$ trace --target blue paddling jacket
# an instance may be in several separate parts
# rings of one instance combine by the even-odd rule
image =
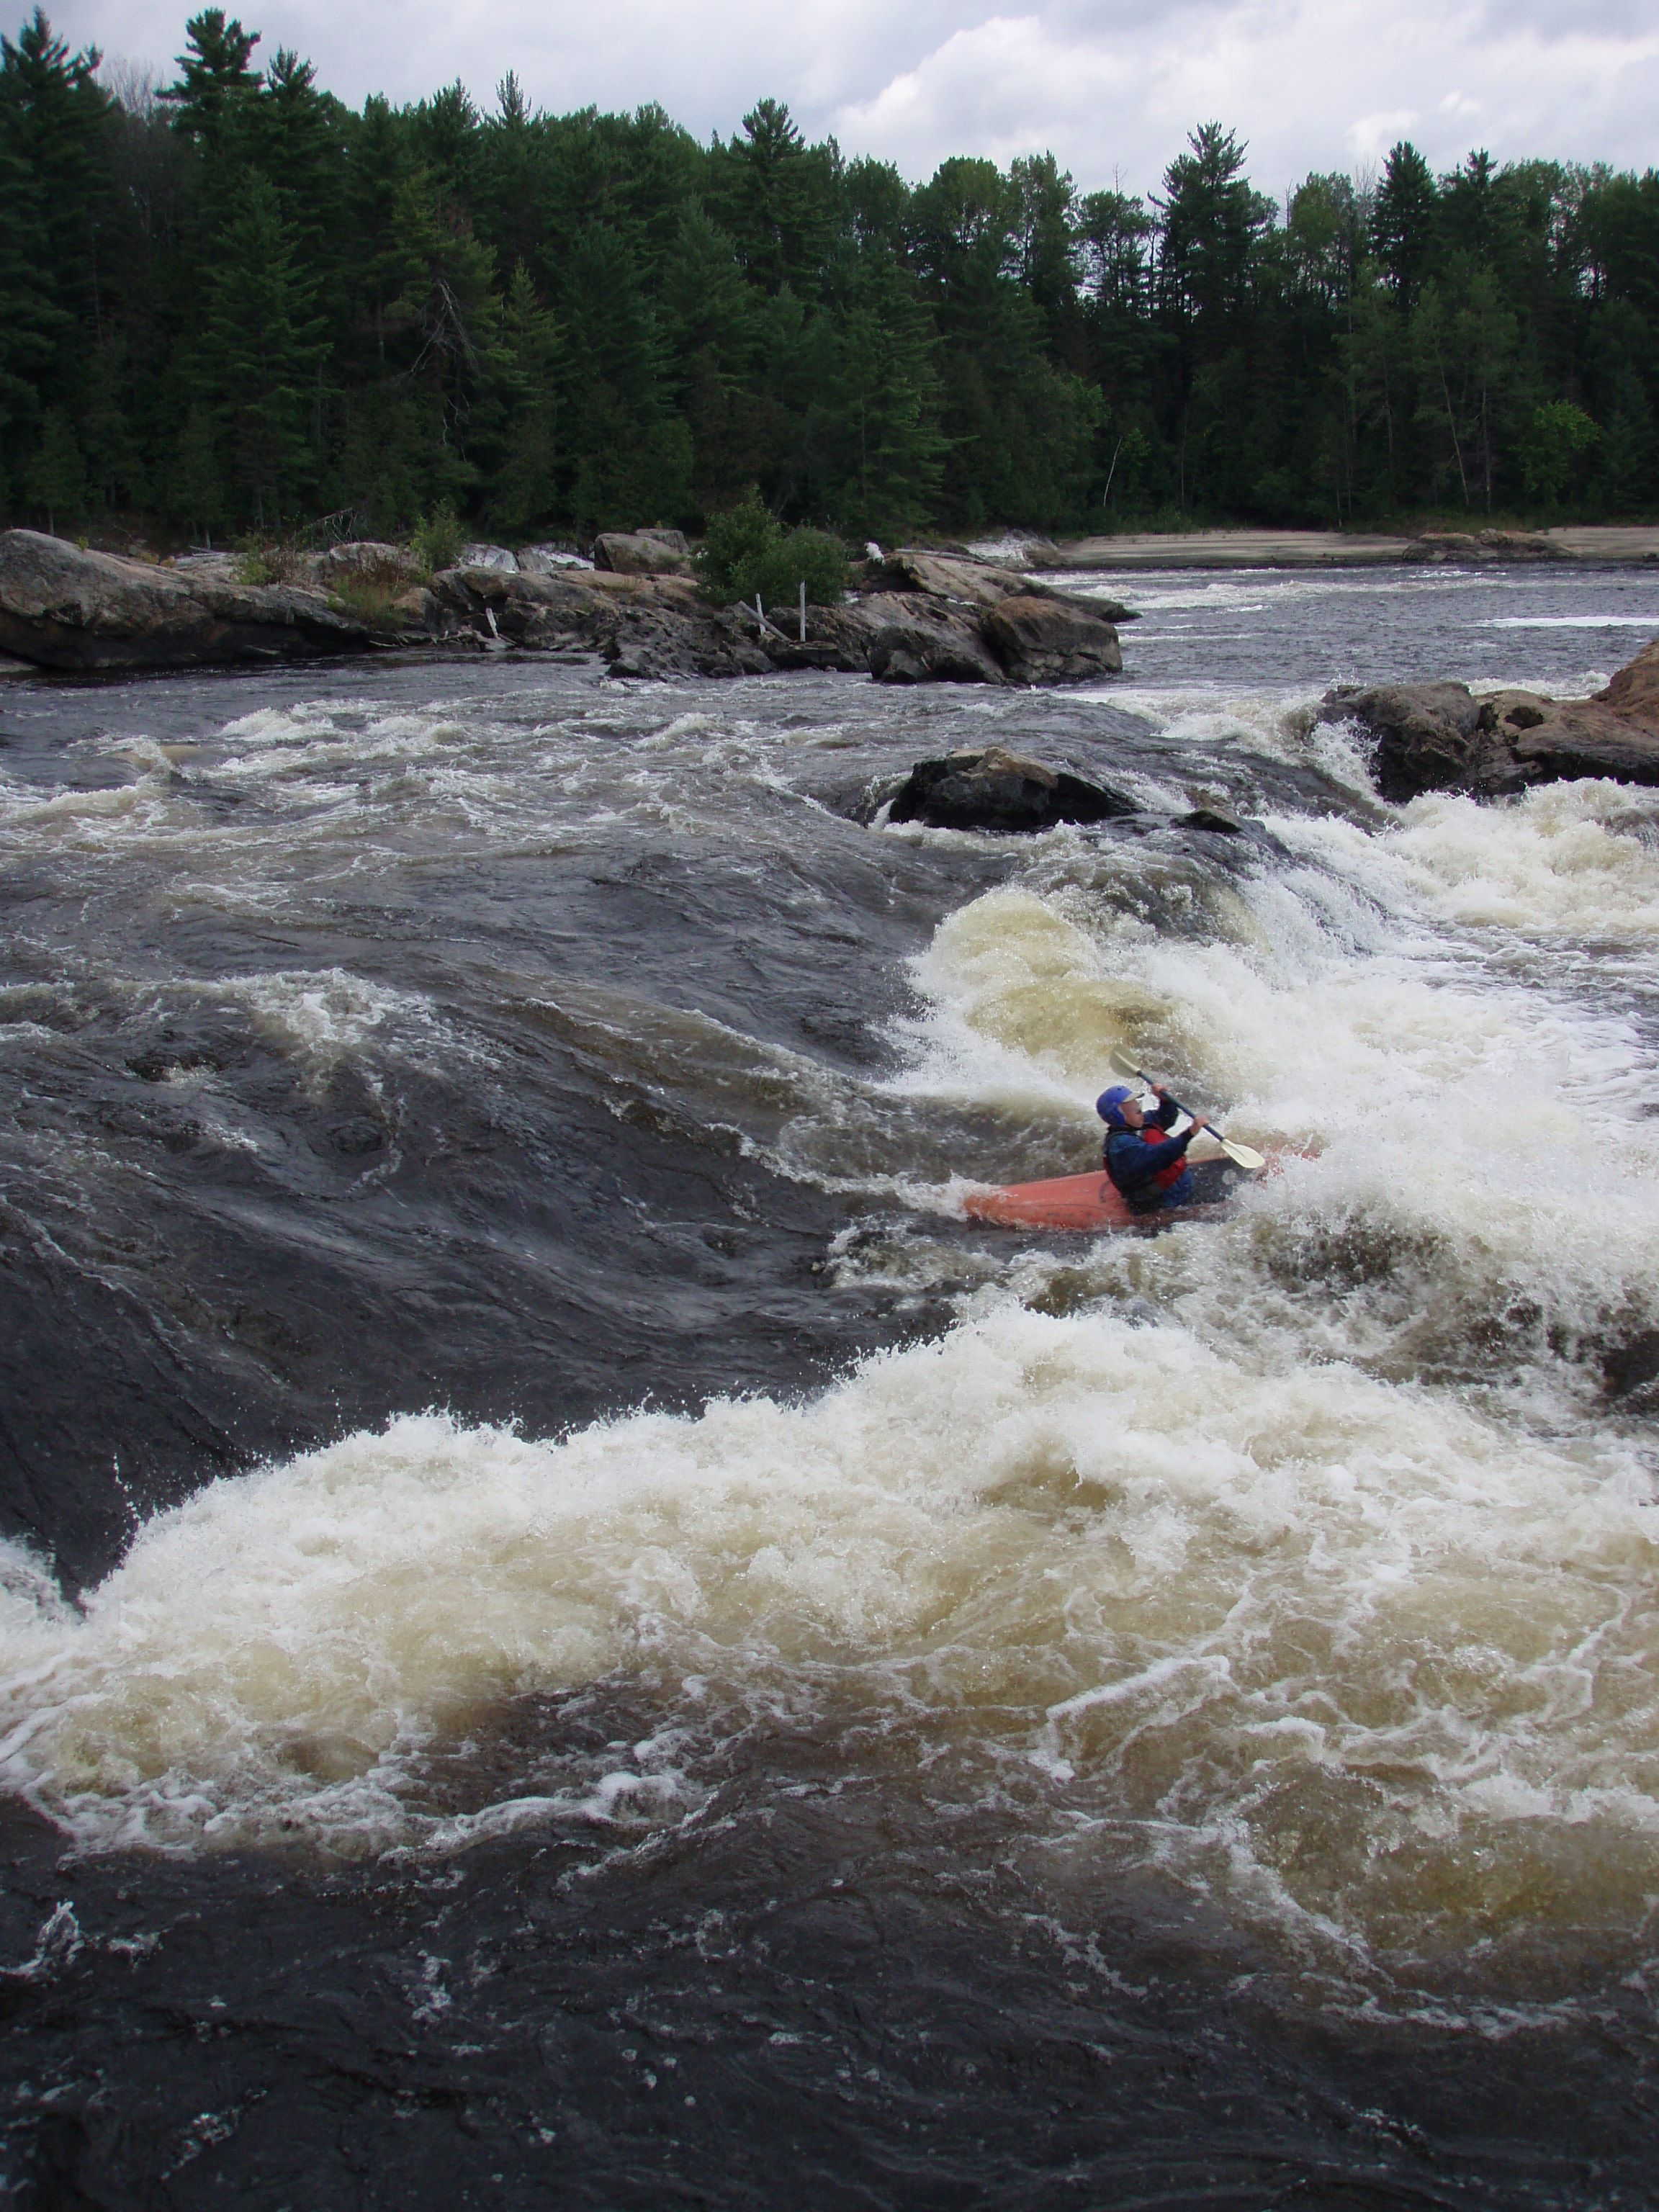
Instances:
[[[1153,1138],[1152,1129],[1167,1130],[1182,1110],[1168,1099],[1162,1099],[1140,1131],[1110,1126],[1104,1141],[1103,1164],[1108,1176],[1133,1212],[1147,1212],[1188,1203],[1194,1194],[1191,1174],[1184,1164],[1184,1156],[1195,1132],[1190,1128],[1176,1137]]]

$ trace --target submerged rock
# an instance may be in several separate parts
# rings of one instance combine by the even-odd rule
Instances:
[[[1320,720],[1355,723],[1375,741],[1375,776],[1383,797],[1397,804],[1431,790],[1455,790],[1487,797],[1513,794],[1536,784],[1587,777],[1659,786],[1659,640],[1589,699],[1557,701],[1546,695],[1513,690],[1476,696],[1461,682],[1334,690],[1321,702]]]
[[[1138,810],[1129,799],[1063,770],[993,747],[916,763],[892,802],[888,818],[894,822],[920,822],[936,828],[1032,833],[1065,823],[1088,824],[1133,814]]]

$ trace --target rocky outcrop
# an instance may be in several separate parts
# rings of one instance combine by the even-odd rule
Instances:
[[[1036,598],[1074,608],[1103,622],[1115,623],[1138,619],[1133,611],[1114,600],[1068,594],[1036,581],[1017,568],[967,555],[903,547],[866,566],[860,581],[864,590],[921,593],[927,598],[989,609],[1012,597]]]
[[[1321,701],[1320,720],[1355,723],[1372,741],[1372,775],[1382,796],[1396,805],[1431,788],[1472,789],[1480,787],[1491,765],[1480,729],[1480,704],[1462,684],[1449,682],[1427,684],[1335,688]]]
[[[1593,703],[1605,706],[1610,712],[1631,724],[1659,729],[1659,639],[1646,646],[1633,661],[1616,673],[1603,690],[1593,696]]]
[[[216,569],[184,573],[78,547],[40,532],[16,530],[0,533],[0,650],[49,669],[77,672],[268,662],[363,650],[374,641],[371,625],[332,606],[323,590],[292,585],[243,586]]]
[[[1568,548],[1546,537],[1522,532],[1489,530],[1474,532],[1428,532],[1408,542],[1400,556],[1402,560],[1435,564],[1480,564],[1569,561],[1576,557]]]
[[[752,609],[713,609],[683,580],[626,576],[614,572],[566,570],[549,576],[461,568],[441,572],[431,581],[434,596],[453,622],[483,640],[532,649],[598,654],[618,675],[651,677],[681,675],[729,676],[769,673],[775,665]]]
[[[642,530],[632,532],[608,532],[594,539],[593,562],[597,570],[629,575],[672,575],[690,577],[694,572],[684,535],[677,531]]]
[[[805,668],[870,673],[881,682],[1051,684],[1091,680],[1121,666],[1116,633],[1101,603],[1055,592],[965,556],[897,556],[911,590],[860,590],[838,607],[809,606],[804,640],[793,607],[768,618],[746,607],[713,608],[697,592],[678,532],[611,533],[595,548],[613,565],[586,569],[549,560],[532,568],[489,547],[422,584],[412,557],[398,545],[362,540],[302,560],[295,583],[246,586],[228,559],[172,567],[92,552],[27,531],[0,534],[0,651],[52,669],[110,670],[300,658],[397,645],[471,651],[507,647],[599,656],[619,676],[745,675]]]
[[[1541,694],[1510,690],[1477,696],[1460,683],[1335,690],[1322,700],[1320,719],[1356,724],[1375,744],[1373,772],[1382,796],[1397,804],[1431,790],[1455,790],[1480,796],[1507,796],[1538,784],[1589,776],[1659,786],[1659,641],[1655,641],[1590,699],[1559,701]]]
[[[834,633],[845,641],[862,638],[866,662],[876,681],[897,684],[934,682],[1050,685],[1087,681],[1121,670],[1117,630],[1096,602],[1025,586],[1024,579],[1002,575],[1000,588],[969,596],[955,589],[961,572],[989,566],[945,556],[902,555],[880,565],[878,576],[900,573],[920,585],[951,586],[951,590],[865,591],[838,612]]]
[[[586,571],[593,566],[592,561],[570,547],[556,544],[543,544],[518,549],[517,565],[522,571],[532,574],[555,574],[573,568]]]
[[[1116,629],[1085,603],[1053,594],[1008,596],[981,614],[979,631],[1011,683],[1036,685],[1066,684],[1121,672],[1122,662]]]
[[[981,635],[977,621],[949,605],[914,594],[875,594],[855,605],[842,634],[864,636],[866,664],[876,681],[889,684],[951,682],[1003,685],[1008,679]]]
[[[1066,772],[994,747],[918,763],[890,804],[887,819],[954,830],[1033,834],[1063,823],[1088,824],[1131,815],[1139,811],[1128,798]]]

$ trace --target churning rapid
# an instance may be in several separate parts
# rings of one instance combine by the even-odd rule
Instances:
[[[1659,629],[1659,580],[1601,573],[1144,579],[1121,685],[1067,695],[897,694],[830,678],[636,687],[506,660],[75,690],[20,684],[0,697],[0,792],[14,926],[0,1035],[12,1100],[3,1201],[35,1415],[15,1426],[0,1627],[0,1778],[85,1853],[200,1885],[234,1845],[320,1870],[395,1861],[448,1881],[487,1849],[597,1838],[615,1881],[767,1827],[805,1789],[875,1790],[886,1850],[945,1891],[988,1857],[1019,1869],[1018,1913],[1111,1988],[1091,1917],[1113,1897],[1172,1896],[1295,2017],[1571,2036],[1643,1987],[1659,1866],[1659,1512],[1652,1415],[1659,1364],[1659,793],[1586,781],[1487,806],[1446,796],[1383,807],[1349,738],[1311,714],[1327,683],[1400,674],[1586,689]],[[1285,1158],[1225,1218],[1146,1238],[1008,1232],[963,1218],[967,1188],[1087,1168],[1114,1046]],[[884,824],[880,800],[912,760],[992,738],[1127,788],[1143,814],[1019,842]],[[1247,821],[1239,836],[1169,826],[1196,804]]]

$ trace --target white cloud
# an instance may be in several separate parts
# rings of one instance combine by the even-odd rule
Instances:
[[[1419,112],[1414,107],[1401,107],[1359,116],[1348,125],[1344,137],[1354,166],[1364,170],[1377,168],[1393,145],[1411,137],[1419,121]]]
[[[926,173],[946,153],[1052,149],[1085,186],[1109,182],[1115,170],[1139,189],[1151,188],[1194,123],[1215,117],[1249,143],[1249,170],[1259,187],[1278,192],[1310,170],[1374,161],[1409,129],[1435,166],[1451,167],[1477,137],[1500,159],[1536,155],[1644,166],[1651,159],[1651,116],[1659,81],[1659,34],[1620,35],[1574,28],[1554,36],[1526,23],[1495,29],[1475,10],[1449,11],[1425,0],[1382,9],[1372,0],[1290,0],[1290,5],[1178,0],[1132,37],[1073,27],[1061,38],[1048,14],[1006,15],[954,33],[923,62],[896,75],[875,99],[847,106],[834,119],[844,144],[890,153],[910,173]]]
[[[1113,183],[1150,191],[1195,123],[1217,118],[1249,143],[1249,171],[1260,189],[1279,194],[1309,170],[1374,165],[1399,136],[1412,136],[1436,167],[1449,167],[1478,142],[1501,160],[1536,155],[1644,167],[1652,158],[1651,117],[1659,103],[1659,35],[1642,0],[1047,0],[1023,13],[997,12],[997,0],[916,0],[901,13],[875,0],[808,0],[786,21],[760,0],[611,0],[605,8],[544,0],[372,0],[349,10],[330,0],[240,1],[244,21],[264,33],[261,58],[286,44],[316,62],[321,82],[355,103],[373,89],[411,100],[459,76],[484,106],[509,68],[535,102],[553,110],[658,102],[700,135],[734,129],[743,112],[765,94],[787,100],[811,136],[835,131],[846,149],[894,159],[908,176],[925,177],[945,155],[1053,150],[1085,189]],[[60,33],[171,72],[191,0],[62,0],[51,12]]]

